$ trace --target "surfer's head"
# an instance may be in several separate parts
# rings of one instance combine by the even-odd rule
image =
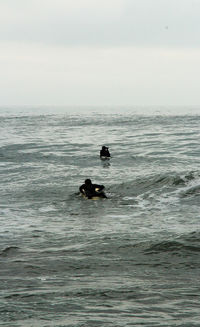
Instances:
[[[92,183],[90,179],[86,179],[85,182],[86,185],[91,185]]]

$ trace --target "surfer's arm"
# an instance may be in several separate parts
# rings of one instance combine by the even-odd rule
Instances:
[[[83,186],[82,184],[79,188],[79,191],[83,194],[85,194],[84,184]]]
[[[101,185],[93,184],[95,191],[95,192],[99,192],[103,190],[105,188],[104,185]]]

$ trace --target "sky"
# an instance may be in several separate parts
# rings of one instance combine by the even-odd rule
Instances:
[[[76,106],[85,106],[156,105],[199,106],[200,100],[200,0],[0,0],[0,106],[43,105]]]

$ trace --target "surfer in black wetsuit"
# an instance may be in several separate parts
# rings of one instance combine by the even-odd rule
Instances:
[[[84,184],[80,186],[79,191],[89,199],[96,196],[99,197],[103,198],[107,198],[107,197],[103,191],[105,187],[103,186],[105,185],[92,184],[91,180],[90,179],[86,179]]]
[[[104,146],[102,146],[102,149],[100,151],[100,158],[103,157],[110,158],[110,153],[108,149],[108,147]]]

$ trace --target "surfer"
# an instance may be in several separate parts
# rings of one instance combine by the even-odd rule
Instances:
[[[100,158],[110,158],[110,153],[108,149],[108,147],[104,146],[102,146],[102,149],[100,151]]]
[[[105,185],[92,184],[91,180],[90,179],[86,179],[84,184],[80,186],[79,190],[81,194],[82,194],[88,198],[88,199],[92,199],[92,197],[96,197],[107,198],[107,197],[103,191],[105,187],[103,186]]]

